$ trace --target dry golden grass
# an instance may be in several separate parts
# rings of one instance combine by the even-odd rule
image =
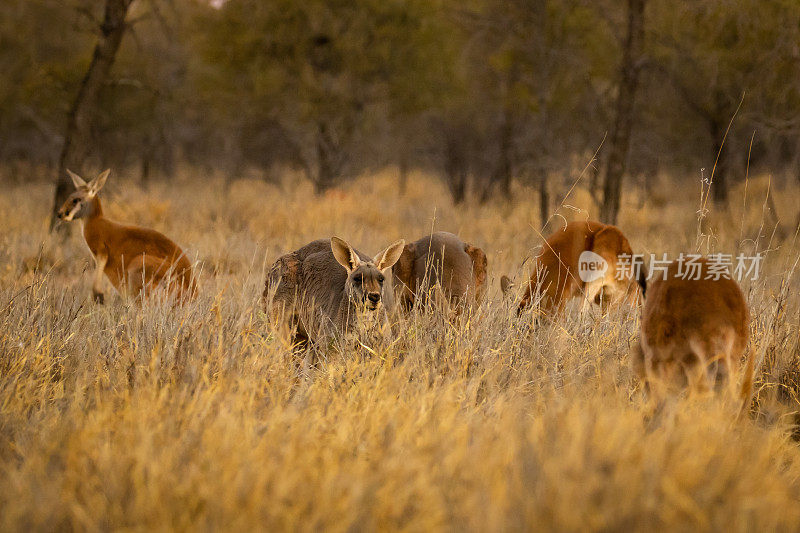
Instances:
[[[496,286],[501,273],[524,276],[520,263],[540,243],[535,194],[520,188],[514,205],[452,207],[440,183],[413,175],[407,196],[398,200],[391,172],[359,179],[341,191],[316,199],[307,187],[282,189],[259,182],[238,181],[226,192],[219,181],[182,179],[144,191],[113,174],[103,198],[109,217],[155,227],[175,239],[199,263],[201,298],[178,310],[153,300],[141,308],[107,292],[106,307],[89,301],[91,258],[77,231],[65,244],[49,239],[44,221],[51,192],[46,184],[6,189],[0,199],[0,530],[104,529],[505,530],[530,529],[587,530],[800,530],[800,448],[792,438],[800,379],[796,261],[799,256],[791,222],[773,242],[762,211],[764,180],[753,181],[743,217],[740,190],[729,213],[711,213],[703,227],[702,250],[732,251],[770,248],[763,279],[744,286],[753,311],[753,339],[762,364],[751,419],[735,423],[730,407],[717,401],[684,399],[653,416],[628,368],[628,349],[637,336],[638,311],[628,309],[603,317],[570,311],[563,321],[534,330],[516,319]],[[315,238],[341,235],[369,254],[397,238],[416,239],[434,228],[451,231],[484,248],[489,258],[491,290],[484,306],[450,326],[433,315],[417,314],[402,322],[398,339],[330,349],[314,368],[300,365],[263,314],[259,299],[266,269],[277,256]],[[696,250],[699,187],[678,199],[665,192],[644,203],[631,194],[620,223],[636,251],[677,253]],[[776,192],[777,210],[794,221],[797,190]],[[589,196],[579,190],[573,203],[589,207]],[[561,208],[570,219],[587,213]]]

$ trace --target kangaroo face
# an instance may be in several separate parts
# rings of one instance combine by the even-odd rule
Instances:
[[[371,311],[377,310],[381,304],[382,291],[385,278],[384,274],[377,267],[373,262],[361,262],[355,270],[349,273],[346,288],[350,300],[358,306],[362,306]]]
[[[104,185],[110,171],[111,170],[107,170],[88,183],[79,176],[67,169],[67,171],[71,178],[76,189],[67,199],[58,211],[57,215],[59,219],[67,222],[86,217],[91,215],[94,210],[94,199],[99,191]]]
[[[638,301],[638,279],[629,272],[625,272],[621,279],[617,277],[618,267],[618,259],[622,254],[633,259],[633,253],[630,243],[620,230],[613,226],[609,226],[595,234],[592,251],[604,258],[608,266],[605,277],[600,284],[602,288],[595,296],[595,303],[602,304],[602,300],[606,299],[620,303],[624,302],[628,305],[635,306]]]
[[[350,301],[358,307],[373,311],[378,309],[382,302],[382,290],[386,278],[384,272],[393,266],[402,253],[405,242],[401,240],[391,245],[387,249],[380,253],[371,261],[362,261],[352,247],[345,241],[337,237],[331,237],[331,248],[335,258],[348,271],[348,276],[345,286],[345,291]]]
[[[89,215],[92,209],[92,203],[87,190],[82,188],[77,190],[70,195],[59,210],[57,214],[58,218],[64,221],[71,221],[85,217]]]

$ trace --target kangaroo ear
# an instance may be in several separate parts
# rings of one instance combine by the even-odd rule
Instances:
[[[88,188],[87,182],[81,178],[81,177],[70,170],[66,168],[66,171],[72,180],[73,184],[76,189],[84,188]]]
[[[596,233],[593,240],[592,250],[599,255],[605,255],[601,252],[607,251],[610,255],[614,256],[618,255],[623,249],[624,242],[623,241],[624,237],[620,231],[620,230],[612,226],[608,226]]]
[[[401,239],[390,245],[387,249],[375,256],[373,260],[378,269],[382,271],[393,266],[401,256],[404,250],[405,241]]]
[[[106,170],[96,177],[89,185],[90,193],[95,196],[104,186],[110,172],[110,169],[106,169]]]
[[[488,262],[485,254],[482,249],[473,246],[469,244],[465,244],[465,252],[471,257],[473,264],[473,273],[476,285],[476,290],[480,290],[486,279]]]
[[[514,284],[512,280],[507,276],[502,274],[500,281],[501,290],[504,295],[508,296],[514,288]]]
[[[347,242],[340,238],[334,236],[331,239],[331,248],[334,256],[338,263],[342,265],[348,272],[351,272],[357,268],[361,262],[356,252]]]

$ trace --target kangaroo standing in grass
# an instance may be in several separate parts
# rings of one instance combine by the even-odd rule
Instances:
[[[395,284],[396,295],[399,305],[405,310],[410,310],[416,300],[425,301],[431,290],[441,290],[447,302],[451,305],[458,306],[478,301],[484,293],[487,269],[487,259],[483,250],[464,242],[452,233],[436,232],[404,247],[402,255],[392,268]]]
[[[162,234],[154,230],[116,223],[104,217],[98,193],[104,185],[111,170],[105,171],[88,183],[79,176],[68,170],[76,189],[67,199],[58,212],[58,218],[66,222],[80,219],[83,223],[83,234],[86,242],[95,259],[96,266],[92,288],[94,301],[103,304],[102,277],[104,273],[118,293],[135,297],[147,295],[154,286],[168,282],[168,290],[177,292],[180,299],[196,295],[196,286],[193,278],[191,264],[179,246]]]
[[[404,240],[397,241],[372,259],[360,252],[338,237],[333,237],[329,240],[317,240],[279,258],[271,267],[264,292],[273,319],[282,319],[295,331],[295,341],[304,344],[309,340],[319,342],[332,335],[345,332],[355,326],[359,318],[365,314],[377,313],[383,302],[386,307],[392,308],[392,286],[390,269],[403,252]]]
[[[527,282],[524,294],[518,305],[518,313],[536,301],[541,300],[541,311],[547,316],[556,315],[562,311],[568,301],[583,295],[584,304],[591,302],[598,304],[605,310],[610,305],[625,302],[635,306],[638,301],[639,293],[635,277],[627,273],[621,278],[617,277],[618,256],[626,255],[633,260],[633,253],[629,241],[617,227],[594,221],[577,221],[567,224],[564,229],[556,231],[544,242],[541,252],[535,259],[531,276]],[[579,264],[583,252],[591,252],[602,259],[607,266],[603,275],[587,283],[580,279]],[[514,285],[506,275],[501,277],[501,288],[505,294],[509,294]]]
[[[741,358],[745,351],[749,338],[749,310],[741,290],[736,282],[728,277],[706,279],[710,273],[708,259],[699,259],[695,272],[676,261],[670,264],[666,276],[660,275],[648,286],[644,277],[640,281],[645,299],[642,315],[640,340],[632,355],[632,368],[656,399],[684,388],[703,393],[720,387],[727,381],[732,394],[736,395],[735,385]],[[746,363],[740,395],[742,405],[740,413],[745,413],[750,403],[754,360],[751,352]]]

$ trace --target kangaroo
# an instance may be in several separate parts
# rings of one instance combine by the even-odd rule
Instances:
[[[735,379],[741,358],[749,341],[749,310],[741,289],[729,276],[717,278],[710,274],[708,259],[697,260],[697,269],[693,272],[676,261],[669,265],[666,275],[660,275],[648,285],[643,277],[640,282],[645,299],[642,313],[640,341],[633,349],[632,366],[634,372],[657,399],[681,389],[703,392],[719,388],[727,381],[731,392],[735,395]],[[750,404],[753,375],[753,357],[751,352],[747,359],[740,395],[742,403],[740,415],[746,412]]]
[[[167,283],[167,290],[177,292],[179,299],[194,298],[197,290],[190,263],[181,248],[164,235],[154,230],[116,223],[104,217],[101,202],[98,196],[110,173],[110,168],[88,183],[76,174],[68,170],[76,191],[69,196],[57,213],[60,220],[68,222],[78,219],[82,221],[84,238],[95,260],[96,266],[92,288],[93,298],[97,303],[103,304],[102,278],[104,273],[120,295],[145,296],[157,285]]]
[[[533,302],[540,301],[540,310],[546,317],[560,314],[568,301],[576,297],[583,296],[584,305],[593,302],[600,305],[604,312],[612,304],[627,302],[634,305],[638,302],[639,291],[632,267],[618,279],[617,275],[618,259],[619,255],[627,255],[633,260],[633,254],[629,241],[617,227],[594,221],[577,221],[567,224],[565,228],[554,233],[546,240],[539,255],[535,258],[533,270],[518,308],[518,314]],[[607,265],[602,274],[585,283],[580,277],[579,264],[582,254],[588,251],[600,257]],[[502,276],[500,283],[504,294],[511,294],[514,283],[506,276]]]
[[[354,327],[360,316],[377,312],[384,302],[389,309],[393,305],[391,269],[402,253],[405,242],[401,240],[394,243],[371,259],[338,237],[333,237],[329,240],[316,240],[276,260],[270,270],[263,295],[273,319],[287,323],[294,331],[294,341],[303,346],[309,341],[320,342],[333,335],[343,333]]]
[[[430,289],[442,290],[449,304],[456,306],[478,301],[484,293],[487,269],[487,259],[485,253],[480,249],[464,242],[452,233],[437,232],[405,246],[399,259],[391,269],[395,280],[395,294],[399,305],[406,311],[411,309],[418,298],[423,301],[428,297]]]

